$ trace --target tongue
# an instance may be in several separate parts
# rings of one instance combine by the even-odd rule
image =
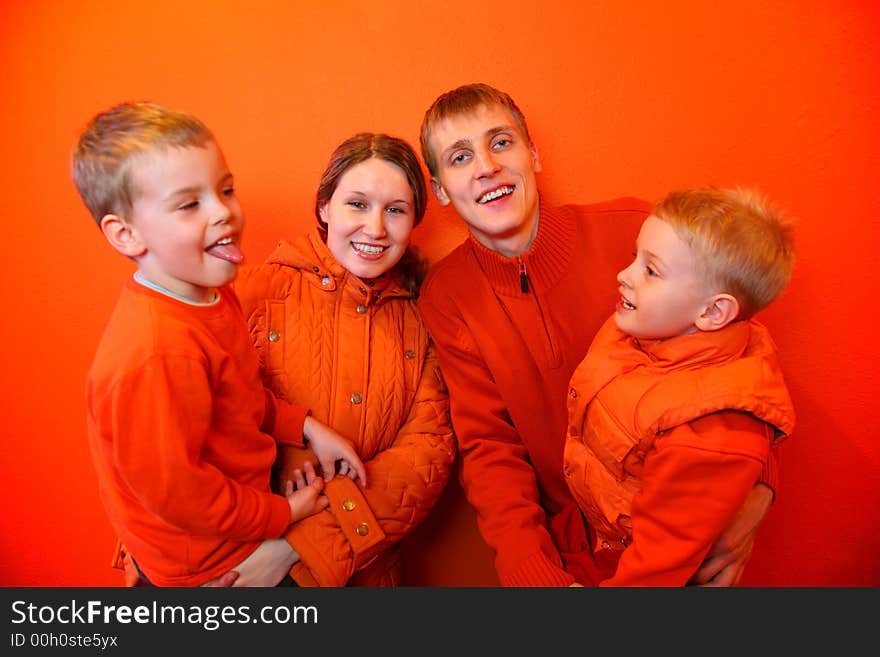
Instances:
[[[216,245],[208,249],[207,252],[213,256],[230,262],[234,264],[239,264],[244,261],[244,256],[240,249],[235,244],[227,244],[223,245]]]

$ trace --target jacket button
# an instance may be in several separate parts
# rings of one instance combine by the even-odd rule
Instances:
[[[575,399],[578,397],[578,393],[576,389],[574,387],[570,388],[569,393],[570,398]]]
[[[350,396],[350,400],[352,404],[360,404],[362,401],[362,396],[360,393],[356,392]]]
[[[369,526],[365,523],[360,523],[356,528],[356,533],[360,536],[366,536],[369,532]]]
[[[365,314],[367,311],[367,306],[363,305],[364,304],[359,304],[356,308],[356,312],[359,314]]]
[[[328,276],[324,276],[323,278],[322,276],[321,283],[324,287],[325,286],[329,285],[330,281],[330,277]]]
[[[354,500],[350,498],[346,498],[342,503],[342,508],[346,511],[351,511],[356,508],[356,504]]]
[[[366,295],[367,291],[366,290],[363,286],[361,286],[358,288],[359,292],[363,295]]]
[[[321,270],[319,268],[318,266],[314,266],[313,269],[314,272],[317,273]]]
[[[607,540],[603,540],[601,543],[601,547],[604,549],[610,549],[611,546]]]
[[[405,351],[405,358],[407,359],[411,359],[415,358],[416,355],[414,350],[409,349]]]
[[[278,342],[280,338],[280,334],[277,330],[273,330],[268,333],[268,338],[270,342]]]

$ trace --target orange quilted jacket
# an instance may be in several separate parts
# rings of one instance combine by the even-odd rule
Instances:
[[[455,456],[455,444],[449,417],[448,398],[432,346],[410,294],[398,286],[393,272],[373,281],[362,281],[338,264],[316,231],[293,242],[282,241],[263,266],[242,268],[234,284],[258,352],[264,382],[278,397],[310,409],[313,415],[353,441],[367,468],[368,487],[364,490],[346,477],[336,477],[325,486],[330,508],[290,526],[285,536],[302,559],[290,572],[300,585],[341,586],[348,584],[394,585],[398,577],[397,554],[400,541],[427,515],[447,483]],[[282,449],[275,467],[280,482],[300,463],[303,450]]]

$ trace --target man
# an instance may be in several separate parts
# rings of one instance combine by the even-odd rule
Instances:
[[[600,579],[587,527],[565,483],[562,468],[569,378],[616,301],[614,276],[630,259],[638,229],[650,210],[650,204],[633,198],[591,205],[552,207],[541,202],[535,176],[541,169],[538,152],[529,135],[524,116],[509,95],[485,84],[470,84],[442,94],[426,112],[421,131],[421,152],[431,175],[432,189],[442,206],[451,204],[469,227],[470,238],[433,267],[421,291],[420,310],[434,340],[450,394],[452,418],[461,453],[461,481],[468,499],[477,511],[480,532],[496,554],[495,566],[502,586],[560,586],[597,583]],[[735,585],[748,561],[757,528],[771,502],[772,489],[757,484],[738,516],[725,531],[692,581],[717,585]],[[776,482],[772,471],[762,476],[771,486]]]

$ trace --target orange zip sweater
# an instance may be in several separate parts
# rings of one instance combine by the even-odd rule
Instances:
[[[495,566],[502,586],[566,586],[576,580],[583,584],[597,583],[603,577],[593,560],[586,525],[561,472],[567,423],[566,401],[569,379],[616,301],[615,275],[631,261],[636,235],[652,206],[638,199],[621,199],[592,205],[552,207],[541,202],[537,235],[528,252],[509,259],[469,238],[433,267],[421,291],[420,310],[436,347],[450,396],[450,409],[461,455],[460,476],[467,498],[476,509],[481,536],[496,552]],[[763,477],[772,485],[776,479],[771,467]]]
[[[260,382],[257,357],[234,292],[228,287],[221,288],[218,302],[210,305],[190,305],[128,280],[101,339],[86,382],[87,425],[90,448],[96,470],[101,499],[117,536],[151,582],[158,586],[197,586],[232,569],[266,539],[279,537],[290,524],[290,508],[284,497],[270,493],[269,480],[278,442],[300,447],[306,410],[276,399]]]
[[[637,340],[617,329],[613,315],[603,326],[571,380],[568,397],[569,427],[565,447],[564,472],[568,485],[595,533],[596,561],[605,567],[606,586],[683,586],[692,578],[722,529],[728,525],[761,475],[772,443],[780,441],[794,428],[794,411],[769,332],[755,320],[736,322],[718,331],[693,333],[663,340]]]

